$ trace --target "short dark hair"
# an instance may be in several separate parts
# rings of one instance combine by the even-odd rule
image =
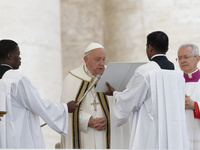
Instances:
[[[168,46],[169,42],[168,37],[164,32],[160,31],[156,31],[151,33],[147,36],[147,46],[151,45],[154,49],[158,52],[166,53],[168,49]]]
[[[18,45],[16,42],[8,39],[2,39],[4,40],[0,40],[0,59],[2,59],[6,58],[8,54],[14,50],[15,50],[15,49]]]

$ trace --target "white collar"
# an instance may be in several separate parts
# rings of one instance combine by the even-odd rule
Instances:
[[[154,57],[161,56],[165,56],[166,58],[166,55],[164,54],[157,54],[151,57],[152,60]]]
[[[7,66],[13,69],[10,65],[6,64],[1,64],[1,66]]]
[[[190,73],[187,74],[190,79],[192,78],[192,74],[198,71],[198,70],[197,68],[194,72]]]

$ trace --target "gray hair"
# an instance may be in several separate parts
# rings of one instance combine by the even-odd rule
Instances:
[[[84,57],[87,56],[89,58],[91,51],[87,51],[89,52],[84,53]]]
[[[183,44],[179,47],[178,51],[178,53],[180,49],[184,47],[192,47],[192,52],[194,56],[199,56],[199,51],[198,47],[194,44]]]

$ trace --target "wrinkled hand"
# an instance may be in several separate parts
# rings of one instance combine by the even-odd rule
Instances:
[[[185,109],[191,109],[195,110],[195,105],[194,101],[189,97],[191,96],[185,95]]]
[[[79,101],[72,101],[74,100],[71,101],[67,103],[68,108],[68,112],[71,113],[72,113],[77,109],[78,105],[75,104]]]
[[[104,92],[105,95],[109,95],[112,96],[114,91],[116,90],[107,82],[106,83],[106,84],[108,88],[107,92]]]
[[[104,130],[106,128],[107,124],[105,117],[100,117],[102,118],[90,118],[88,125],[88,126],[97,130],[100,131]]]

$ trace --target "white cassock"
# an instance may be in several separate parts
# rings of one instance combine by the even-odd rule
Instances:
[[[193,110],[189,109],[186,109],[186,116],[188,132],[190,139],[190,149],[200,149],[200,119],[194,118],[194,114]],[[197,82],[189,82],[185,83],[186,93],[187,95],[191,97],[192,100],[197,101],[197,102],[200,107],[200,80]]]
[[[131,130],[130,147],[132,149],[188,149],[189,143],[187,135],[185,113],[185,102],[184,79],[182,75],[181,71],[173,70],[163,70],[153,61],[152,61],[138,68],[133,76],[127,85],[126,89],[122,92],[114,92],[115,103],[113,107],[115,113],[117,117],[116,121],[116,125],[119,126],[125,123],[131,114],[133,113],[132,131]]]
[[[45,148],[42,134],[40,126],[39,116],[54,130],[63,135],[67,135],[68,125],[68,108],[66,104],[56,103],[47,100],[41,99],[40,95],[36,88],[32,86],[31,82],[24,76],[19,72],[15,70],[8,70],[4,75],[2,79],[0,80],[1,86],[0,90],[4,92],[6,91],[6,95],[1,94],[1,99],[6,100],[6,109],[7,113],[4,117],[2,123],[0,120],[0,127],[0,137],[1,139],[0,144],[0,148],[26,148],[24,149],[31,148]]]
[[[66,137],[61,136],[61,148],[65,148],[69,149],[73,148],[96,149],[119,148],[128,148],[129,134],[128,128],[125,129],[121,128],[116,128],[113,122],[112,114],[113,112],[109,105],[112,103],[112,97],[108,96],[105,96],[101,93],[96,93],[93,87],[91,90],[79,105],[79,107],[75,113],[69,115],[69,131]],[[71,71],[66,77],[63,84],[62,95],[61,102],[67,102],[71,100],[80,100],[84,93],[87,89],[93,79],[91,74],[84,65]],[[102,131],[98,131],[92,128],[88,128],[88,124],[90,117],[96,118],[97,117],[105,117],[107,121],[107,128]],[[99,103],[96,106],[96,111],[95,108],[94,103]],[[127,140],[125,141],[120,141],[120,139]],[[123,133],[126,136],[123,139]]]

